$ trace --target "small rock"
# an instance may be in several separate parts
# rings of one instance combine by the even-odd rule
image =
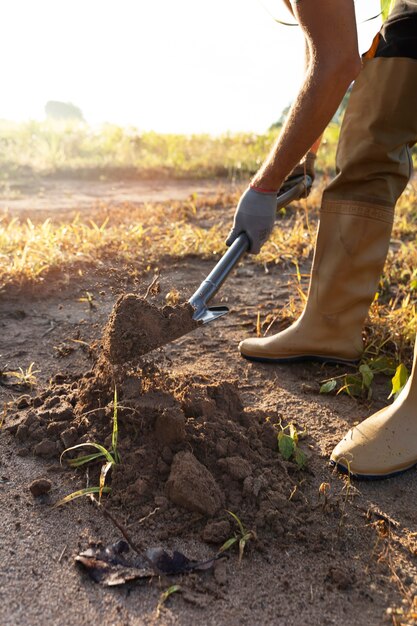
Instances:
[[[208,522],[203,531],[202,536],[203,541],[210,543],[218,544],[223,543],[230,537],[231,529],[230,522],[227,520],[220,521]]]
[[[46,458],[55,456],[57,453],[57,449],[56,442],[48,439],[44,439],[34,447],[34,454],[37,456],[47,457]]]
[[[43,478],[34,480],[30,485],[29,488],[33,496],[36,497],[43,495],[47,493],[51,490],[52,484],[50,480]]]
[[[212,516],[224,505],[224,495],[209,470],[197,460],[191,452],[184,451],[176,454],[173,461],[169,478],[166,484],[167,495],[173,503],[192,511],[196,511],[205,515]]]

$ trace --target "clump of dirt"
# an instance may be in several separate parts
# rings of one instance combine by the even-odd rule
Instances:
[[[127,363],[192,331],[200,324],[193,319],[194,309],[189,303],[182,303],[171,306],[158,307],[144,298],[134,294],[125,294],[118,299],[110,316],[103,335],[103,347],[109,361],[114,364]]]
[[[171,376],[151,363],[132,369],[113,367],[102,358],[92,370],[76,380],[59,378],[45,392],[31,400],[29,407],[22,408],[25,417],[14,432],[21,443],[20,453],[57,459],[65,448],[88,441],[100,443],[110,450],[115,386],[118,394],[119,453],[122,461],[112,469],[110,502],[133,524],[149,518],[148,530],[153,529],[159,540],[179,534],[192,525],[199,527],[203,541],[218,543],[228,538],[232,529],[225,509],[233,511],[253,530],[270,529],[277,536],[307,536],[302,528],[312,510],[306,504],[298,487],[298,470],[295,465],[280,458],[277,449],[278,414],[255,411],[243,406],[236,381],[217,382],[207,377]],[[95,471],[90,470],[90,484],[98,481],[101,464],[97,463]]]

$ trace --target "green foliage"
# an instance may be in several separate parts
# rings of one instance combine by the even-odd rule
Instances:
[[[320,393],[329,394],[335,391],[337,394],[344,393],[353,398],[366,399],[371,399],[372,395],[372,385],[374,378],[377,373],[383,373],[387,375],[392,375],[395,370],[395,365],[392,358],[384,356],[374,358],[370,358],[363,361],[356,372],[343,374],[339,376],[323,381],[320,387]]]
[[[394,0],[381,0],[381,12],[382,18],[385,22],[393,6],[394,2]]]
[[[241,562],[244,554],[245,547],[249,541],[256,538],[255,531],[247,530],[239,518],[236,514],[230,511],[226,511],[233,519],[237,526],[237,530],[234,535],[234,536],[230,538],[223,544],[219,550],[219,553],[222,553],[230,549],[233,545],[237,544],[239,549],[239,563]]]
[[[62,119],[50,119],[44,122],[31,121],[22,123],[0,121],[0,182],[7,186],[7,180],[14,177],[64,174],[87,178],[101,179],[122,176],[133,178],[169,177],[174,178],[238,177],[246,178],[254,173],[266,157],[279,131],[277,127],[262,134],[250,133],[227,133],[217,136],[205,134],[184,135],[178,134],[160,134],[153,132],[141,132],[135,128],[106,124],[98,128],[94,128],[81,121]],[[326,132],[318,164],[320,170],[334,167],[335,139],[339,130],[330,127]]]
[[[118,439],[118,416],[117,389],[115,386],[114,395],[113,424],[112,431],[112,446],[111,450],[107,450],[104,446],[95,442],[88,442],[72,446],[64,450],[61,455],[61,459],[67,453],[74,450],[89,447],[95,448],[98,452],[81,456],[73,459],[69,459],[68,463],[71,467],[78,468],[97,460],[102,459],[105,461],[100,470],[99,486],[89,487],[72,493],[60,500],[55,506],[59,506],[84,495],[90,495],[98,493],[100,500],[103,493],[108,493],[112,490],[105,485],[106,478],[109,471],[112,467],[120,462],[120,456],[117,449]]]
[[[300,433],[292,423],[284,427],[280,426],[280,430],[278,433],[278,449],[283,458],[286,460],[292,459],[301,470],[306,466],[307,460],[305,453],[299,448],[299,437],[305,433]]]
[[[337,386],[337,380],[333,379],[330,379],[323,383],[320,388],[320,393],[327,394],[328,394],[335,390]]]
[[[80,497],[85,496],[91,496],[95,494],[99,494],[104,493],[108,493],[111,491],[110,487],[104,487],[101,489],[97,485],[93,487],[87,487],[83,489],[73,492],[63,498],[54,505],[54,507],[60,506]]]
[[[178,592],[179,592],[183,591],[180,585],[171,585],[170,587],[160,594],[159,600],[156,609],[156,618],[159,619],[162,607],[166,602],[170,596]]]
[[[400,363],[397,368],[391,382],[392,382],[392,389],[390,394],[388,398],[394,397],[395,400],[401,392],[407,382],[409,377],[409,373],[406,367],[403,363]]]
[[[0,371],[0,378],[11,378],[11,384],[22,389],[30,389],[34,388],[37,384],[36,374],[40,372],[40,370],[34,370],[35,363],[33,362],[25,369],[20,367],[16,370]]]

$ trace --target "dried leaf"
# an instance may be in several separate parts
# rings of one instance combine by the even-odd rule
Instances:
[[[132,581],[147,580],[157,576],[157,571],[168,575],[182,574],[194,571],[204,571],[213,567],[215,562],[218,558],[225,558],[218,555],[206,561],[194,561],[189,559],[182,553],[175,551],[171,555],[161,548],[152,548],[146,551],[146,558],[133,554],[129,554],[129,545],[123,539],[107,547],[99,545],[90,548],[76,556],[75,560],[89,575],[94,581],[106,586],[113,586],[122,585]]]

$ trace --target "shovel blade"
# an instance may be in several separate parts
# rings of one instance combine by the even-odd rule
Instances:
[[[204,324],[208,323],[217,319],[223,316],[229,312],[228,307],[222,306],[215,306],[209,307],[202,308],[194,313],[193,318],[196,321],[198,321]]]

